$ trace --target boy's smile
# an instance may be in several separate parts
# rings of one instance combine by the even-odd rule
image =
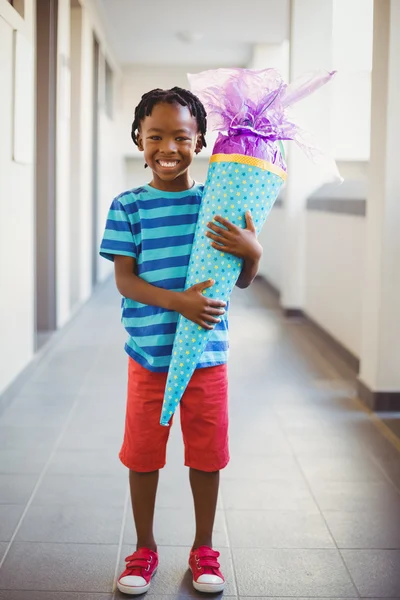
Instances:
[[[176,167],[179,163],[181,161],[175,160],[166,160],[161,159],[157,160],[157,162],[162,168],[169,169]]]
[[[188,107],[175,103],[160,103],[155,105],[151,113],[141,123],[138,138],[139,149],[143,151],[146,162],[153,172],[152,186],[165,191],[182,191],[191,187],[192,183],[189,176],[188,171],[195,152],[199,152],[202,147],[196,119],[192,116]]]

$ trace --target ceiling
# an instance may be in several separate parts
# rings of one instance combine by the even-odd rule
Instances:
[[[288,38],[289,24],[289,0],[251,0],[245,3],[227,0],[95,0],[111,44],[121,65],[173,65],[246,66],[251,58],[253,45],[258,43],[279,44]],[[202,38],[188,43],[178,38],[179,34]]]

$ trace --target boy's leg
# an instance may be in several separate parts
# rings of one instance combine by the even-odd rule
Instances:
[[[156,495],[160,469],[164,467],[166,458],[166,449],[170,428],[159,425],[167,373],[153,373],[145,369],[134,361],[129,358],[128,377],[128,391],[124,439],[120,453],[120,460],[129,470],[129,480],[133,513],[137,535],[137,547],[155,550],[156,545],[153,533],[153,523]]]
[[[126,567],[117,580],[117,587],[121,592],[132,595],[138,595],[147,592],[158,566],[157,548],[153,533],[153,521],[159,471],[165,464],[167,442],[170,428],[161,427],[159,423],[167,374],[151,373],[130,359],[128,375],[128,391],[124,439],[120,453],[120,460],[129,470],[129,478],[133,513],[137,535],[137,549],[125,559]]]
[[[130,470],[129,473],[129,478],[132,506],[135,525],[137,536],[137,549],[143,548],[147,548],[155,552],[157,551],[157,546],[154,538],[153,527],[155,505],[156,495],[159,477],[159,470],[147,473],[140,473]]]
[[[212,536],[219,490],[220,472],[227,464],[229,460],[228,437],[228,392],[227,369],[226,365],[196,370],[181,402],[181,422],[185,446],[185,463],[190,469],[190,482],[193,494],[196,522],[196,532],[193,549],[203,546],[212,547]]]
[[[218,495],[220,475],[220,471],[210,472],[206,472],[190,468],[190,482],[193,495],[196,521],[196,532],[193,547],[194,550],[202,546],[213,547],[213,542],[212,538]]]
[[[190,469],[190,479],[194,501],[196,521],[196,533],[194,542],[189,558],[189,564],[193,577],[193,585],[196,590],[207,593],[221,593],[225,586],[225,580],[220,568],[219,553],[213,549],[212,537],[218,496],[220,471],[226,466],[229,460],[228,439],[228,390],[226,365],[196,370],[181,403],[181,421],[185,446],[185,463]]]

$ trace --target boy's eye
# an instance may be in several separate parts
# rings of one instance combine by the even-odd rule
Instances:
[[[178,141],[188,141],[191,139],[188,137],[183,137],[181,136],[175,139]]]

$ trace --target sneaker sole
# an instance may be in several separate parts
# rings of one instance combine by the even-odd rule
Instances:
[[[120,592],[129,595],[140,595],[145,593],[150,589],[151,583],[151,579],[150,582],[144,586],[140,587],[132,587],[124,585],[117,581],[117,587]],[[154,577],[157,571],[157,569],[156,568],[153,574],[152,573],[152,578]]]
[[[225,588],[226,582],[222,582],[221,584],[212,584],[198,583],[193,580],[193,586],[195,590],[200,592],[205,593],[213,594],[222,592]]]

